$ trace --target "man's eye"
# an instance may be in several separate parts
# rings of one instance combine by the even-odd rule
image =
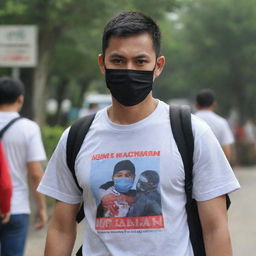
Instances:
[[[137,60],[137,63],[140,65],[147,63],[147,61],[143,59],[139,60]]]
[[[111,62],[115,64],[119,64],[123,63],[122,59],[112,59]]]

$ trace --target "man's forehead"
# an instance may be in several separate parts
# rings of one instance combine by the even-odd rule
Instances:
[[[114,36],[109,39],[108,45],[105,51],[109,54],[115,53],[122,54],[122,52],[126,53],[127,52],[132,53],[136,53],[136,55],[143,54],[147,54],[151,55],[154,50],[152,38],[150,35],[145,33],[146,34],[142,34],[125,37],[116,37]]]

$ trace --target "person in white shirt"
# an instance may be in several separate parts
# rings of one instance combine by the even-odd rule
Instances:
[[[196,99],[196,107],[197,111],[195,115],[202,119],[209,125],[216,137],[222,147],[223,150],[228,160],[230,161],[231,157],[232,147],[231,149],[233,142],[234,144],[234,137],[230,127],[229,126],[228,122],[222,117],[214,112],[216,108],[215,93],[210,89],[203,89],[197,94]]]
[[[97,112],[94,120],[84,140],[75,162],[75,172],[79,185],[83,191],[78,188],[66,162],[66,146],[69,129],[64,132],[50,160],[44,176],[37,190],[58,200],[56,204],[47,235],[45,251],[45,256],[56,256],[71,255],[76,235],[76,216],[81,202],[84,201],[85,224],[84,239],[82,249],[82,255],[93,256],[121,256],[160,256],[164,255],[181,256],[194,256],[189,232],[185,207],[186,203],[186,197],[184,188],[185,180],[184,166],[170,127],[169,106],[163,102],[154,98],[152,94],[153,82],[162,72],[165,62],[165,57],[160,55],[160,31],[155,22],[149,17],[137,12],[128,11],[120,14],[110,20],[104,28],[102,44],[102,53],[98,58],[98,62],[112,96],[112,105]],[[209,127],[197,117],[192,116],[192,125],[195,141],[193,174],[193,197],[197,201],[204,237],[207,255],[232,255],[228,227],[226,205],[226,194],[238,189],[239,185],[229,164],[219,144]],[[119,161],[130,160],[136,168],[136,177],[131,189],[135,189],[138,183],[138,193],[143,189],[142,180],[146,186],[150,178],[144,175],[146,170],[153,170],[159,179],[153,179],[159,193],[155,198],[159,208],[153,217],[146,209],[135,216],[111,217],[97,217],[97,206],[99,194],[99,187],[107,180],[111,180],[113,175],[113,168]],[[148,196],[137,197],[147,204]]]
[[[26,118],[20,118],[6,131],[2,139],[10,170],[13,187],[13,193],[11,201],[11,206],[10,219],[6,224],[2,224],[0,228],[0,244],[1,251],[0,255],[5,256],[23,256],[28,228],[30,210],[29,199],[29,184],[34,195],[36,204],[36,219],[35,228],[40,229],[44,227],[47,221],[46,205],[44,195],[35,191],[41,179],[43,172],[41,161],[46,160],[46,156],[41,137],[39,126],[34,122]],[[24,97],[24,86],[22,82],[8,77],[0,78],[0,130],[13,119],[19,117],[19,112],[22,106]]]

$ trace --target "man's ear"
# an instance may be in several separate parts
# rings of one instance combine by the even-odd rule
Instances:
[[[25,96],[21,95],[17,98],[17,101],[16,102],[20,105],[22,105],[24,101],[24,97]]]
[[[22,95],[21,95],[17,98],[16,102],[17,110],[18,113],[20,111],[23,105],[24,100],[24,96]]]
[[[105,70],[104,59],[102,54],[99,54],[98,57],[98,64],[102,74],[105,74]]]
[[[217,106],[215,102],[214,102],[211,107],[211,108],[213,111],[216,110]]]
[[[196,101],[195,104],[194,104],[196,109],[199,110],[200,110],[201,107],[200,106]]]
[[[158,77],[161,73],[164,67],[165,63],[165,57],[163,56],[161,56],[157,58],[156,65],[154,73],[154,79]]]

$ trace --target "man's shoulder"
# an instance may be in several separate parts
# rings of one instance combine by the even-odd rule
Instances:
[[[226,119],[222,116],[221,115],[216,113],[217,112],[213,112],[213,116],[222,121],[226,121]]]
[[[216,124],[219,128],[226,129],[228,128],[226,127],[229,127],[228,121],[223,117],[216,113],[214,113],[215,115],[216,120]]]
[[[15,133],[20,134],[22,133],[31,134],[39,130],[40,129],[37,123],[25,117],[21,116],[16,112],[6,113],[2,112],[1,114],[0,112],[0,117],[2,121],[2,125],[3,127],[9,123],[12,120],[19,117],[19,119],[15,121],[8,130],[13,131],[15,131]]]
[[[214,123],[215,125],[216,126],[220,126],[220,127],[227,124],[227,122],[225,118],[218,114],[212,111],[199,111],[195,113],[198,117],[204,120],[208,123],[208,122],[213,125]]]
[[[26,117],[22,117],[21,115],[21,120],[20,118],[19,122],[22,122],[28,125],[34,126],[38,126],[38,124],[34,121]]]
[[[24,130],[28,133],[33,133],[39,130],[40,130],[40,128],[38,124],[34,121],[25,117],[21,117],[21,119],[17,121],[17,123],[16,128],[20,130]]]

